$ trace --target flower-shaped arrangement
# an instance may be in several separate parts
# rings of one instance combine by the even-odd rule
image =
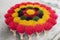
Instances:
[[[34,3],[28,2],[24,3],[26,2],[19,4],[17,4],[15,5],[8,10],[6,15],[5,16],[6,20],[5,21],[8,26],[9,26],[10,30],[14,32],[15,33],[16,32],[18,32],[20,34],[21,38],[22,39],[23,39],[23,35],[24,33],[28,34],[29,38],[29,40],[30,40],[30,36],[34,33],[38,34],[36,35],[39,36],[40,32],[47,31],[49,31],[57,22],[56,23],[57,16],[55,11],[50,8],[50,7],[43,4],[40,4],[36,2]],[[16,34],[14,34],[14,35],[15,35]]]

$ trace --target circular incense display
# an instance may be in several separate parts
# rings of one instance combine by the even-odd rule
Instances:
[[[43,31],[49,31],[57,22],[56,23],[57,15],[56,15],[56,12],[53,10],[50,7],[43,4],[40,4],[36,2],[37,3],[25,2],[26,3],[17,4],[12,7],[7,11],[7,14],[5,14],[5,17],[6,18],[5,21],[7,25],[9,25],[9,27],[11,30],[17,31],[20,34],[20,36],[22,36],[21,39],[23,39],[23,34],[26,33],[27,35],[29,35],[29,37],[30,37],[30,35],[31,35],[36,32],[37,33],[37,35],[40,34],[40,32],[43,32]],[[30,38],[29,40],[32,39]],[[22,35],[21,34],[22,34]]]

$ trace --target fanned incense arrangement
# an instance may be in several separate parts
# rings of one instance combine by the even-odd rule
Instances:
[[[22,39],[23,39],[23,35],[26,34],[28,35],[29,39],[30,40],[32,40],[31,37],[32,34],[36,33],[37,37],[38,38],[41,32],[44,32],[45,34],[45,32],[50,30],[57,22],[56,20],[58,16],[57,16],[55,11],[53,10],[52,9],[52,8],[43,4],[41,4],[37,2],[34,3],[30,2],[25,2],[23,3],[17,4],[10,8],[5,15],[5,22],[8,26],[11,32],[12,31],[14,35],[15,36],[16,36],[16,32],[18,32],[21,38]]]

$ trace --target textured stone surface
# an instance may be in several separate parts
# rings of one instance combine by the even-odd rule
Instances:
[[[19,40],[19,36],[17,35],[17,37],[15,37],[13,35],[12,32],[9,31],[8,26],[4,23],[4,15],[6,12],[13,5],[17,3],[20,3],[20,2],[25,1],[26,2],[26,1],[29,1],[29,0],[0,0],[0,40]],[[58,16],[57,23],[47,34],[47,36],[44,36],[43,33],[40,34],[40,37],[39,40],[60,40],[59,36],[60,37],[60,9],[58,7],[55,6],[52,3],[54,3],[54,2],[57,3],[56,5],[60,6],[60,4],[58,4],[59,2],[57,3],[57,1],[51,0],[51,2],[46,0],[46,1],[44,0],[44,1],[42,0],[41,2],[40,0],[30,0],[30,1],[34,2],[34,1],[40,1],[41,3],[44,3],[51,6],[53,9],[56,10]],[[38,40],[36,39],[36,35],[35,34],[32,36],[32,40]],[[28,40],[28,37],[26,35],[24,36],[24,40]],[[52,5],[53,5],[53,6]],[[59,38],[59,39],[58,38]]]

